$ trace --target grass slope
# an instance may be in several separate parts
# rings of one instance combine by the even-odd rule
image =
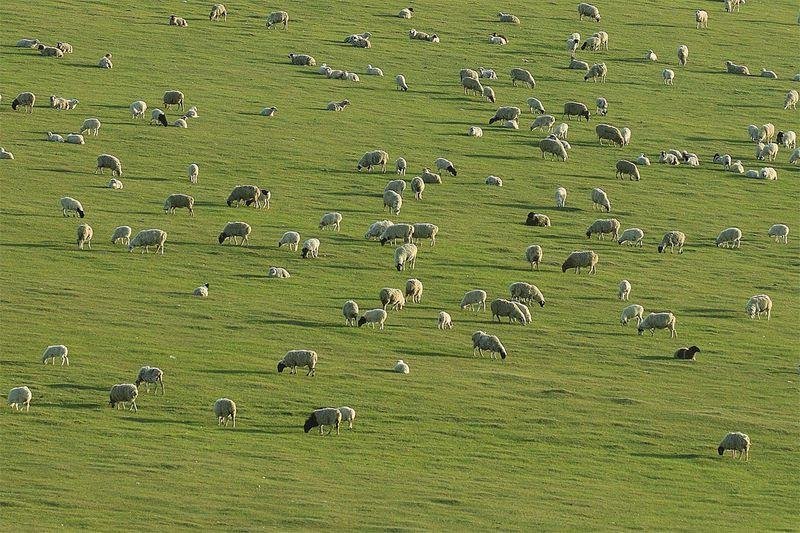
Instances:
[[[751,122],[798,130],[798,114],[781,108],[798,65],[794,1],[750,3],[728,16],[719,2],[702,3],[711,14],[709,31],[694,30],[695,3],[677,0],[661,13],[661,1],[599,2],[603,23],[578,22],[574,2],[508,2],[501,7],[521,17],[521,26],[499,25],[494,2],[417,1],[411,22],[391,16],[403,6],[352,1],[283,3],[292,18],[288,32],[265,30],[262,2],[229,2],[228,22],[211,24],[207,2],[9,1],[0,26],[0,141],[17,159],[0,162],[0,391],[27,383],[35,396],[28,414],[2,410],[0,523],[31,529],[109,529],[123,523],[166,523],[173,527],[227,528],[559,529],[572,528],[721,529],[734,522],[745,528],[792,529],[796,523],[798,418],[798,238],[777,246],[765,234],[776,221],[800,230],[798,171],[779,153],[777,182],[742,179],[709,162],[713,152],[727,153],[758,169],[745,128]],[[399,221],[437,223],[441,230],[436,248],[421,244],[416,271],[397,273],[392,266],[392,249],[362,239],[370,222],[382,218],[380,192],[391,175],[355,173],[355,162],[364,151],[378,148],[407,159],[414,174],[442,155],[456,162],[460,174],[426,190],[422,203],[407,196]],[[485,126],[498,105],[524,105],[535,94],[556,116],[565,100],[610,100],[609,123],[633,129],[633,143],[624,149],[598,146],[592,123],[571,123],[568,162],[542,161],[527,112],[518,132]],[[491,323],[487,313],[460,312],[457,306],[464,291],[479,287],[503,298],[510,282],[535,282],[548,299],[529,327]],[[390,314],[385,332],[343,327],[340,308],[350,297],[369,310],[382,286],[401,287],[411,275],[425,282],[424,302]],[[636,336],[634,327],[620,328],[616,287],[623,277],[633,282],[632,302],[677,313],[679,338]],[[623,227],[643,227],[647,244],[639,250],[582,237],[594,218],[588,193],[598,185],[607,191]],[[158,108],[163,90],[181,89],[202,115],[185,130],[150,127],[129,117],[128,105],[139,98]],[[131,380],[144,363],[166,370],[166,397],[140,394],[138,415],[106,408],[109,386]],[[564,41],[573,30],[585,36],[602,29],[610,33],[610,52],[579,53],[580,59],[608,62],[607,84],[583,83],[580,72],[568,70]],[[644,167],[642,182],[617,181],[612,170],[617,159],[673,147],[699,153],[701,168]],[[355,430],[330,439],[301,433],[302,422],[313,407],[351,405],[358,411]],[[114,226],[159,227],[169,232],[165,256],[130,254],[107,243]],[[288,65],[288,52],[305,52],[335,67],[361,73],[369,62],[387,74],[355,83],[324,79],[312,69]],[[498,104],[463,96],[457,82],[460,67],[495,67]],[[61,218],[57,200],[67,194],[82,200],[95,233],[93,251],[75,250],[77,220]],[[224,200],[234,184],[257,183],[274,193],[270,211],[226,208]],[[309,347],[321,354],[316,378],[278,374],[274,366],[286,350]],[[511,354],[504,363],[471,357],[470,336],[478,328],[499,335]],[[321,258],[310,262],[274,244],[290,228],[322,239]],[[720,459],[715,448],[724,433],[743,430],[754,440],[750,463]],[[44,143],[44,131],[68,133],[93,115],[103,122],[100,135],[81,146]],[[12,46],[25,36],[72,42],[76,53],[56,61]],[[592,247],[601,255],[597,276],[562,274],[558,266],[570,251]],[[123,191],[104,189],[108,178],[91,174],[98,153],[115,153],[124,164]],[[250,247],[218,246],[216,236],[228,220],[245,220],[254,227]],[[240,405],[237,430],[217,429],[210,405],[224,395]],[[749,321],[742,310],[748,297],[764,291],[776,302],[771,321]],[[163,198],[176,191],[195,195],[197,216],[163,214]],[[725,59],[778,71],[778,81],[722,74]],[[669,229],[685,231],[688,241],[684,255],[657,255],[656,242]],[[38,365],[41,350],[54,342],[70,346],[71,367]],[[745,232],[741,250],[717,249],[712,243],[718,231],[734,224]],[[537,89],[511,88],[507,72],[516,65],[532,70]],[[345,215],[341,234],[318,231],[318,217],[333,209]],[[12,97],[27,89],[38,95],[32,115],[11,112]],[[353,49],[340,42],[348,33],[372,31],[374,49]],[[544,246],[544,265],[532,274],[522,257],[531,242]],[[81,99],[76,111],[59,112],[46,108],[49,94]],[[701,345],[698,362],[680,363],[670,358],[677,346]],[[552,228],[529,228],[520,224],[531,209],[551,216]],[[440,34],[439,45],[408,40],[409,27]],[[449,309],[456,325],[449,333],[434,329],[438,310]],[[685,42],[691,51],[687,68],[676,68],[675,48]],[[343,113],[324,112],[326,102],[346,98],[354,104]],[[266,280],[270,264],[288,268],[290,280]],[[568,188],[567,210],[553,208],[555,187]],[[212,296],[202,301],[190,297],[191,289],[208,280]],[[387,372],[399,357],[412,366],[409,377]],[[663,87],[660,73],[667,65],[677,71],[675,87]],[[511,38],[505,48],[485,44],[492,30]],[[172,11],[190,21],[185,30],[165,25]],[[200,183],[189,185],[184,168],[199,162]],[[93,65],[110,50],[115,68],[104,72]],[[393,77],[404,73],[412,90],[396,92]],[[482,185],[489,173],[503,177],[502,189]],[[484,138],[467,138],[468,125],[484,125]],[[273,119],[256,115],[269,104],[280,109]],[[655,48],[662,62],[644,63],[646,49]]]

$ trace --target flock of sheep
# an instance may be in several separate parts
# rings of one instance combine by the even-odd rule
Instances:
[[[565,101],[562,116],[569,120],[559,124],[537,97],[527,98],[526,107],[536,115],[529,129],[548,133],[538,144],[543,158],[549,155],[566,162],[573,148],[567,140],[572,117],[589,122],[593,115],[608,116],[608,101],[602,96],[597,98],[595,112],[584,102]],[[422,238],[434,246],[440,227],[428,222],[405,224],[380,219],[371,224],[363,237],[395,245],[392,265],[399,271],[416,268]],[[382,306],[362,311],[355,300],[345,302],[341,311],[347,326],[385,327],[390,310],[401,311],[408,300],[420,304],[424,285],[418,278],[407,279],[404,289],[384,287],[377,293]],[[528,305],[533,302],[545,307],[545,297],[536,285],[516,281],[509,286],[509,298],[496,298],[490,302],[491,320],[508,318],[509,323],[530,324],[533,318]],[[755,159],[774,161],[781,147],[792,150],[788,163],[800,163],[795,131],[777,131],[771,122],[762,126],[750,125],[747,129],[748,138],[755,144]],[[579,32],[569,35],[566,42],[570,57],[569,69],[585,71],[584,80],[605,82],[610,73],[606,62],[590,64],[576,58],[577,50],[600,51],[609,49],[609,34],[601,30],[582,41]],[[676,338],[677,315],[670,311],[644,313],[644,307],[632,303],[623,309],[620,319],[622,326],[635,319],[639,335],[663,328]],[[156,384],[164,392],[162,370],[147,366],[141,368],[135,382],[113,385],[109,397],[109,405],[135,410],[140,384]],[[131,251],[136,247],[164,254],[167,232],[154,228],[133,232],[131,226],[117,226],[111,233],[111,244],[121,242]],[[645,233],[641,228],[624,228],[616,217],[596,219],[586,230],[586,238],[611,236],[619,245],[642,246]],[[421,201],[427,185],[443,185],[442,175],[458,176],[455,163],[441,156],[409,181],[414,200]],[[463,68],[459,74],[462,91],[495,102],[498,94],[486,83],[499,79],[495,70]],[[336,429],[345,421],[351,429],[356,412],[350,407],[314,409],[303,426],[306,433],[314,427]],[[383,207],[396,216],[402,211],[408,162],[401,156],[393,164],[399,179],[388,181],[382,193]],[[255,184],[234,186],[226,200],[226,205],[270,209],[271,192]],[[309,259],[318,258],[321,241],[316,236],[302,241],[298,231],[286,231],[277,242]],[[277,366],[277,371],[307,367],[309,376],[315,376],[318,356],[314,350],[289,350]],[[772,166],[746,172],[741,161],[728,154],[715,154],[712,160],[726,170],[754,178],[777,180],[777,173]],[[508,357],[508,352],[497,336],[478,330],[472,336],[473,354]],[[614,167],[617,179],[645,180],[650,159],[643,153],[636,160],[620,159]],[[572,269],[595,273],[601,257],[595,250],[575,250],[562,263],[562,272]],[[85,144],[84,133],[97,137],[103,124],[96,118],[87,118],[78,130],[64,136],[47,131],[47,141]],[[632,130],[602,123],[594,127],[599,143],[609,142],[620,148],[630,145]],[[247,245],[253,228],[245,222],[233,221],[223,226],[217,242]],[[119,158],[110,154],[99,154],[94,172],[111,171],[110,189],[122,189],[123,166]],[[385,149],[367,150],[354,166],[357,171],[387,170],[391,158]],[[519,107],[503,104],[487,123],[517,130],[524,111]],[[664,149],[657,160],[664,165],[700,166],[700,157],[685,150]],[[69,43],[59,42],[52,47],[33,39],[21,39],[16,46],[38,50],[43,55],[58,58],[73,51]],[[728,434],[719,445],[720,456],[727,450],[749,457],[750,437],[737,432]],[[151,110],[151,124],[187,128],[189,120],[200,117],[195,105],[170,124],[161,108]],[[191,194],[173,193],[166,198],[162,207],[168,215],[182,208],[194,217],[195,201]],[[749,318],[771,317],[772,301],[767,294],[757,294],[746,303],[745,310]],[[212,407],[219,424],[236,423],[236,403],[229,398],[219,398]],[[676,229],[664,233],[657,250],[682,253],[687,235]],[[475,288],[462,297],[460,309],[486,310],[487,292]],[[740,248],[743,232],[737,227],[723,229],[713,242],[716,246]],[[529,69],[518,67],[509,71],[510,84],[534,89],[537,83]],[[16,409],[29,408],[32,397],[29,387],[15,387],[9,394],[9,403]],[[87,216],[82,202],[67,195],[58,201],[63,215]],[[360,82],[359,74],[336,69],[324,64],[317,71],[328,78]],[[590,191],[592,206],[609,214],[613,202],[601,187]],[[162,97],[164,109],[184,109],[185,97],[182,91],[167,90]],[[12,101],[11,108],[32,112],[37,96],[24,90]],[[532,270],[542,264],[543,246],[532,243],[522,254]],[[318,228],[339,231],[344,218],[340,212],[323,213]],[[67,346],[57,345],[46,348],[41,361],[61,359],[61,364],[69,365]],[[577,6],[578,20],[602,21],[599,8],[582,2]],[[90,248],[94,229],[84,222],[77,227],[76,246]],[[267,15],[266,26],[288,29],[289,13],[275,10]],[[75,110],[80,100],[51,95],[50,107],[57,110]],[[776,222],[765,233],[783,244],[788,243],[789,226]],[[343,42],[359,48],[372,48],[371,33],[349,35]],[[307,53],[289,53],[291,65],[316,67],[316,59]],[[546,228],[552,224],[547,214],[531,212],[524,224]],[[408,38],[438,44],[442,36],[410,29]],[[149,105],[139,99],[129,105],[132,119],[143,119]],[[227,10],[223,4],[214,4],[209,15],[209,21],[227,21]],[[436,318],[439,330],[453,329],[452,315],[442,309]],[[693,360],[701,348],[694,346],[677,349],[674,358]],[[621,301],[628,301],[633,287],[628,280],[621,280],[616,294]],[[555,189],[555,209],[566,208],[568,191],[562,186]],[[782,108],[796,111],[798,90],[788,90]],[[709,12],[699,9],[695,14],[696,30],[708,28]],[[725,61],[726,73],[749,76],[748,67]],[[326,110],[342,112],[352,105],[349,99],[327,103]],[[197,184],[200,168],[196,162],[186,167],[189,184]],[[688,64],[689,48],[680,44],[676,53],[679,67]],[[498,18],[501,23],[520,24],[518,16],[500,11]],[[290,278],[286,268],[271,266],[268,277]],[[493,32],[489,37],[489,44],[506,45],[509,37]],[[398,73],[395,78],[396,89],[410,91],[405,75]],[[170,26],[187,27],[187,20],[174,14],[167,19]],[[209,297],[209,283],[193,289],[194,297]],[[418,16],[413,7],[401,9],[396,16],[406,19]],[[664,84],[675,84],[675,70],[663,69]],[[503,178],[491,175],[484,180],[487,185],[503,187]],[[483,137],[483,128],[475,124],[466,131],[470,137]],[[740,0],[725,0],[726,12],[739,11]],[[399,359],[393,371],[408,375],[409,365]],[[383,77],[383,70],[368,64],[365,75]],[[111,54],[104,55],[97,66],[112,69]],[[277,106],[262,109],[263,116],[276,116]],[[653,49],[645,52],[646,61],[659,61]],[[1,159],[15,159],[12,153],[0,148]],[[777,79],[775,72],[762,69],[762,77]]]

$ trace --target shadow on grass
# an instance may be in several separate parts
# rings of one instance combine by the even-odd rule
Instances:
[[[55,383],[46,385],[46,387],[50,388],[61,389],[69,389],[84,390],[104,392],[108,392],[109,389],[105,387],[99,387],[79,384],[63,383]]]
[[[707,457],[703,454],[680,454],[658,453],[638,452],[640,453],[633,453],[630,455],[637,457],[643,457],[663,459],[673,459],[680,460],[699,459]]]
[[[4,360],[0,360],[0,366],[27,366],[32,363],[25,362],[19,361]]]
[[[202,372],[212,374],[235,375],[263,375],[268,372],[264,370],[251,370],[229,369],[206,369],[199,372]]]
[[[706,318],[736,318],[739,314],[736,312],[728,309],[712,308],[689,308],[683,311],[683,313],[688,315]]]
[[[107,405],[107,401],[103,400],[95,403],[78,403],[74,402],[58,403],[36,403],[37,406],[46,407],[58,408],[75,409],[85,410],[86,409],[99,409]]]
[[[670,355],[647,355],[643,356],[637,356],[636,359],[648,361],[661,361],[661,360],[665,361],[674,359],[674,357]]]

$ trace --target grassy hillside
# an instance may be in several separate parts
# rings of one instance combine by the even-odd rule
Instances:
[[[0,495],[0,523],[30,529],[108,529],[130,523],[204,528],[583,529],[796,528],[800,287],[800,184],[783,147],[774,165],[780,178],[773,182],[745,179],[709,162],[715,152],[731,154],[748,168],[761,168],[745,130],[750,123],[800,131],[800,114],[781,108],[799,66],[795,1],[749,2],[736,14],[724,14],[721,2],[700,2],[710,13],[710,30],[694,30],[695,3],[677,0],[662,13],[660,1],[600,2],[602,23],[578,22],[574,2],[417,1],[412,21],[393,17],[404,4],[304,1],[266,7],[260,2],[228,2],[228,22],[210,23],[208,2],[10,1],[4,5],[0,35],[0,144],[16,156],[0,164],[0,391],[27,384],[35,396],[29,413],[0,410],[3,491]],[[542,160],[527,108],[519,132],[485,125],[499,105],[523,106],[534,95],[559,119],[564,101],[608,98],[611,112],[602,121],[633,129],[632,144],[622,149],[599,146],[593,128],[600,120],[570,123],[568,161]],[[426,189],[421,203],[407,191],[400,217],[382,212],[381,191],[393,174],[355,172],[357,158],[372,148],[409,160],[409,180],[441,155],[454,161],[460,173]],[[480,287],[497,299],[517,280],[537,284],[548,301],[528,326],[491,323],[489,314],[458,310],[463,292]],[[362,239],[369,223],[388,217],[397,222],[434,222],[441,228],[436,247],[421,243],[415,271],[396,272],[391,247]],[[377,307],[381,287],[402,287],[410,276],[426,284],[422,302],[389,314],[385,330],[345,328],[340,306],[354,298],[363,310]],[[131,117],[127,106],[141,98],[155,109],[166,89],[180,89],[201,114],[185,129],[152,127]],[[607,192],[623,228],[644,228],[644,248],[584,238],[585,228],[597,217],[588,195],[598,185]],[[620,328],[617,286],[623,277],[633,284],[631,302],[677,314],[677,340],[663,331],[639,337],[634,324]],[[581,71],[567,70],[566,36],[577,30],[584,37],[602,29],[610,34],[609,52],[579,52],[579,59],[608,63],[608,83],[583,83]],[[108,388],[132,380],[145,363],[165,370],[166,396],[140,393],[138,414],[108,409]],[[702,167],[643,166],[641,182],[614,179],[614,162],[671,148],[697,152]],[[354,430],[326,438],[301,432],[303,421],[314,407],[350,405],[358,412]],[[132,253],[108,241],[115,225],[167,230],[166,255]],[[457,82],[459,68],[494,67],[497,104],[463,94]],[[76,218],[62,218],[57,200],[66,194],[82,201],[95,234],[92,250],[75,249]],[[272,209],[227,208],[224,201],[234,184],[255,183],[272,191]],[[277,360],[296,347],[320,353],[316,378],[275,373]],[[289,65],[289,52],[310,53],[318,62],[361,74],[361,83],[324,79],[314,68]],[[718,457],[716,447],[727,431],[744,431],[754,442],[749,463]],[[470,335],[480,329],[499,336],[511,355],[503,362],[472,356]],[[102,120],[100,134],[82,146],[44,142],[46,132],[75,132],[87,116]],[[319,259],[307,260],[275,244],[287,229],[322,240]],[[572,250],[589,248],[601,255],[596,276],[560,272],[560,264]],[[13,46],[22,37],[71,42],[76,52],[58,60]],[[93,169],[100,153],[112,153],[122,160],[124,189],[113,192]],[[217,245],[218,232],[233,219],[253,226],[250,246]],[[218,428],[210,406],[225,395],[240,407],[236,429]],[[775,302],[771,320],[748,320],[743,305],[757,293],[768,293]],[[195,196],[195,216],[163,214],[163,200],[177,191]],[[777,70],[779,80],[723,74],[724,60]],[[683,255],[656,253],[662,233],[674,228],[688,235]],[[60,342],[70,347],[70,367],[40,365],[42,349]],[[729,225],[744,232],[741,250],[716,249],[713,238]],[[534,90],[510,86],[509,69],[530,68],[538,82]],[[288,31],[264,28],[265,13],[280,7],[292,16]],[[22,90],[38,95],[33,114],[12,112],[9,103]],[[530,272],[522,253],[533,242],[545,249],[541,270]],[[323,212],[343,213],[341,233],[317,230]],[[792,227],[788,246],[774,243],[765,234],[778,221]],[[346,34],[372,31],[372,50],[343,45]],[[81,100],[73,112],[48,109],[49,94]],[[671,359],[675,348],[696,344],[703,349],[694,363]],[[550,215],[550,229],[522,225],[529,210]],[[411,27],[440,35],[439,44],[408,40]],[[444,333],[435,328],[438,310],[450,311],[456,327]],[[556,210],[552,194],[558,185],[568,188],[567,209]],[[342,113],[326,112],[325,103],[347,97],[353,104]],[[690,48],[689,66],[677,68],[675,49],[682,43]],[[519,27],[495,22],[499,9],[519,15]],[[265,278],[271,265],[289,269],[287,281]],[[509,36],[507,47],[486,43],[493,30]],[[407,377],[389,372],[398,358],[412,367]],[[402,94],[393,84],[395,74],[404,73],[411,90]],[[188,183],[186,165],[200,164],[199,184]],[[188,29],[166,25],[172,12],[189,20]],[[676,70],[675,87],[662,85],[661,69]],[[197,300],[190,291],[208,281],[210,298]],[[106,52],[113,52],[113,70],[94,66]],[[489,173],[504,178],[502,189],[483,185]],[[368,63],[384,69],[384,78],[362,75]],[[466,137],[470,125],[482,125],[484,138]],[[657,65],[642,60],[649,47],[660,56]],[[272,119],[257,115],[262,107],[279,107]]]

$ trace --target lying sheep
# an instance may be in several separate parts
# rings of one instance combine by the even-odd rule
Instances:
[[[527,262],[531,264],[531,270],[535,268],[538,270],[541,261],[543,256],[542,248],[538,245],[531,245],[526,248],[525,253],[525,258]]]
[[[621,315],[620,321],[621,325],[625,326],[631,320],[635,318],[637,322],[637,326],[642,322],[644,309],[641,305],[633,304],[624,308]]]
[[[454,166],[452,162],[444,158],[439,157],[435,161],[435,165],[438,170],[445,170],[453,176],[457,176],[457,171]]]
[[[677,350],[674,354],[674,358],[684,360],[695,360],[695,354],[701,351],[698,346],[693,346],[689,347],[682,347]]]
[[[762,68],[761,71],[760,76],[765,78],[772,79],[778,79],[777,75],[774,71],[765,69],[766,68]]]
[[[134,384],[137,388],[144,382],[146,386],[146,392],[149,392],[149,384],[155,384],[156,393],[160,387],[163,396],[164,390],[163,377],[164,373],[161,369],[156,367],[145,366],[140,368],[137,378]]]
[[[659,313],[649,313],[639,324],[637,329],[638,335],[643,335],[645,330],[649,330],[653,337],[656,329],[670,329],[670,338],[677,337],[676,329],[676,317],[670,312],[661,312]]]
[[[143,247],[142,254],[146,252],[149,253],[149,246],[156,246],[155,254],[159,252],[163,255],[164,253],[164,245],[168,234],[164,231],[159,229],[140,230],[128,244],[128,251],[131,253],[136,246]]]
[[[288,30],[289,14],[285,11],[274,11],[267,15],[266,23],[266,27],[270,29],[275,25],[281,24],[284,30]]]
[[[132,233],[132,230],[130,226],[119,226],[114,229],[111,238],[111,243],[116,244],[119,240],[125,245],[130,244],[130,237]]]
[[[422,294],[424,288],[422,282],[417,279],[413,278],[407,280],[405,290],[405,295],[404,295],[406,299],[410,298],[413,303],[421,303]]]
[[[112,69],[113,67],[112,56],[109,52],[99,59],[98,66],[99,68],[108,69]]]
[[[37,48],[42,56],[48,57],[63,58],[64,52],[56,47],[52,47],[42,44],[38,44]]]
[[[410,265],[411,269],[414,269],[417,255],[417,248],[415,244],[406,243],[408,244],[403,244],[396,248],[394,254],[394,263],[398,271],[404,270],[406,262]]]
[[[584,77],[584,81],[588,81],[590,78],[594,83],[600,78],[601,83],[605,83],[607,75],[608,70],[607,69],[606,63],[596,63],[592,65]]]
[[[382,330],[384,329],[384,324],[386,320],[387,316],[387,312],[383,309],[374,309],[366,311],[359,319],[358,322],[358,328],[365,324],[370,324],[374,330],[375,324],[379,324],[379,329]]]
[[[193,212],[194,198],[191,196],[183,194],[170,194],[165,201],[163,207],[165,214],[174,214],[177,208],[186,208],[189,212],[190,216],[193,216]]]
[[[267,272],[267,278],[274,278],[285,279],[291,277],[288,271],[281,267],[277,267],[271,266]]]
[[[486,185],[502,187],[503,183],[502,179],[500,177],[489,175],[485,180]]]
[[[596,265],[599,260],[598,254],[593,251],[589,250],[587,251],[574,251],[569,255],[562,265],[562,273],[567,271],[568,269],[575,268],[575,272],[579,274],[582,267],[589,267],[588,274],[596,274]]]
[[[389,210],[394,212],[398,216],[402,207],[402,197],[397,193],[391,190],[385,190],[383,193],[383,204],[384,208],[389,208]]]
[[[41,42],[37,39],[23,38],[18,41],[15,46],[17,47],[26,48],[32,49],[37,47]]]
[[[386,166],[388,163],[388,153],[382,150],[374,150],[365,153],[360,159],[357,164],[357,170],[360,172],[362,168],[366,168],[368,172],[371,172],[373,166],[380,166],[383,173],[386,173]]]
[[[490,359],[496,359],[495,353],[499,353],[502,360],[506,359],[508,354],[505,348],[502,344],[497,336],[489,335],[482,331],[478,331],[472,334],[473,350],[473,357],[475,354],[476,349],[481,357],[483,354],[483,350],[488,350],[490,353]]]
[[[431,239],[430,246],[435,246],[436,242],[436,237],[438,234],[439,229],[437,225],[430,223],[415,223],[413,226],[413,231],[411,241],[419,243],[423,239]]]
[[[343,111],[347,106],[352,103],[347,99],[337,102],[333,101],[328,103],[325,110],[332,111]]]
[[[404,243],[409,243],[412,241],[412,237],[415,230],[413,225],[407,224],[392,224],[381,233],[380,238],[381,245],[384,245],[388,242],[395,243],[397,239],[402,239]]]
[[[68,348],[64,345],[51,345],[46,348],[43,353],[41,359],[42,363],[46,365],[48,360],[52,360],[52,364],[55,365],[55,360],[57,357],[61,359],[61,367],[65,364],[69,367]]]
[[[581,50],[598,51],[600,50],[602,45],[602,41],[600,37],[596,35],[592,35],[583,42],[581,46]]]
[[[8,397],[8,402],[11,408],[15,410],[21,411],[24,405],[26,412],[29,412],[30,403],[32,398],[31,390],[26,385],[21,387],[15,387],[10,390]]]
[[[519,129],[519,125],[517,120],[505,120],[501,125],[501,127],[506,128],[517,130]]]
[[[55,134],[51,132],[47,132],[47,141],[52,142],[64,142],[64,139],[61,135]]]
[[[186,27],[188,26],[188,23],[184,18],[176,16],[175,14],[171,14],[169,18],[168,24],[171,26]]]
[[[598,8],[592,4],[584,3],[579,3],[577,8],[579,15],[579,21],[586,17],[597,22],[601,21],[601,16]]]
[[[181,118],[173,122],[172,126],[184,129],[188,128],[188,124],[185,119]]]
[[[407,7],[409,8],[404,8],[400,10],[397,16],[404,19],[411,19],[414,13],[414,8],[412,7]]]
[[[726,70],[728,73],[749,76],[750,74],[748,67],[743,65],[737,65],[730,61],[725,61]]]
[[[502,120],[517,120],[521,114],[521,110],[517,107],[507,106],[502,107],[498,108],[494,116],[489,120],[489,124]]]
[[[666,164],[672,166],[676,166],[680,164],[679,158],[675,155],[671,153],[667,153],[666,151],[662,151],[659,160],[660,163]]]
[[[342,313],[346,321],[346,326],[356,326],[359,313],[359,308],[356,302],[352,300],[349,300],[344,303],[342,310]]]
[[[631,283],[627,280],[623,279],[620,283],[618,289],[618,299],[625,301],[629,300],[629,296],[632,288]]]
[[[516,282],[509,285],[510,298],[512,301],[516,300],[524,303],[528,303],[535,300],[541,307],[544,307],[546,302],[543,295],[537,286],[523,282]]]
[[[84,218],[85,212],[83,208],[81,203],[77,200],[71,197],[62,197],[59,202],[62,210],[62,214],[65,218],[68,212],[75,212],[80,218]]]
[[[494,32],[488,38],[489,44],[506,45],[508,42],[507,38]]]
[[[249,236],[251,232],[251,226],[244,222],[228,222],[224,227],[221,233],[219,234],[218,239],[219,244],[223,244],[225,240],[230,239],[236,245],[245,245],[249,240]],[[239,242],[237,241],[237,237],[242,240]]]
[[[303,242],[301,253],[301,258],[318,258],[320,242],[317,238],[310,238]]]
[[[732,247],[739,248],[742,236],[742,231],[738,228],[733,227],[722,230],[714,242],[717,247]]]
[[[624,159],[617,161],[616,166],[616,177],[620,179],[624,179],[624,175],[628,175],[630,180],[634,180],[638,181],[641,180],[639,170],[636,164],[630,161]]]
[[[269,106],[271,107],[266,107],[261,110],[260,113],[261,116],[272,117],[276,115],[277,111],[278,110],[276,106]]]
[[[498,15],[500,22],[516,24],[520,24],[520,19],[514,15],[509,13],[500,12]]]
[[[789,227],[784,224],[775,224],[770,227],[768,231],[768,236],[773,237],[776,242],[781,242],[784,244],[788,244]]]
[[[598,234],[600,240],[603,240],[606,234],[610,234],[615,240],[618,238],[620,227],[620,222],[616,219],[612,218],[610,219],[599,219],[594,221],[586,230],[586,237],[590,239],[593,234]]]
[[[84,121],[79,131],[80,134],[83,134],[87,130],[91,135],[98,136],[101,123],[98,118],[89,118]]]
[[[125,384],[116,384],[110,389],[109,398],[109,405],[113,408],[119,408],[120,403],[124,411],[126,407],[126,403],[130,402],[131,404],[130,410],[138,412],[138,408],[136,405],[136,399],[138,396],[138,388],[133,383],[129,383]]]
[[[460,307],[462,310],[468,307],[473,311],[473,306],[477,306],[476,310],[485,310],[486,308],[485,301],[486,303],[487,294],[484,290],[476,289],[465,293],[460,303]]]
[[[196,297],[203,298],[207,298],[209,293],[209,283],[206,283],[194,289],[192,295]]]
[[[521,82],[530,89],[534,88],[536,84],[534,79],[532,75],[528,70],[520,68],[512,68],[510,72],[510,76],[512,81],[512,86],[516,86],[516,82],[519,81]]]
[[[570,62],[567,68],[577,70],[588,71],[590,67],[588,63],[584,61],[578,60],[574,58],[571,58]]]
[[[597,135],[601,146],[603,145],[603,140],[611,141],[614,145],[623,146],[625,142],[621,132],[618,128],[607,124],[598,124],[595,129]]]
[[[737,160],[731,164],[729,170],[734,173],[742,174],[746,173],[743,165],[741,161]]]
[[[291,350],[286,353],[281,361],[278,362],[277,367],[278,373],[282,373],[285,368],[290,368],[290,374],[294,375],[297,371],[297,367],[308,367],[307,376],[315,376],[315,369],[318,358],[317,354],[314,350],[300,349],[298,350]]]
[[[664,253],[668,245],[670,249],[670,253],[673,253],[674,246],[678,246],[678,253],[682,255],[682,249],[685,242],[685,233],[678,231],[667,231],[663,237],[661,242],[658,246],[658,253]]]
[[[63,110],[68,109],[69,105],[67,99],[53,95],[50,95],[50,102],[51,108],[58,110]]]
[[[641,247],[644,234],[643,230],[639,228],[630,228],[622,232],[617,241],[619,245],[626,243],[630,246],[637,246]]]
[[[649,158],[643,153],[637,158],[636,163],[637,165],[650,166],[651,164]]]
[[[570,56],[574,58],[577,48],[578,48],[578,44],[581,40],[581,36],[579,32],[575,32],[570,34],[566,40],[566,50],[572,55]]]
[[[688,60],[689,50],[686,45],[680,45],[677,49],[678,62],[679,66],[685,66]]]
[[[216,400],[213,407],[214,414],[218,419],[218,425],[223,425],[227,428],[228,421],[231,420],[234,429],[236,426],[236,421],[237,407],[234,401],[227,398],[221,398]]]
[[[479,75],[480,78],[493,79],[498,79],[496,72],[492,69],[486,69],[482,67],[479,67],[480,74]]]
[[[396,362],[392,370],[396,373],[405,374],[409,374],[410,370],[409,365],[406,363],[401,359]]]
[[[291,53],[287,55],[292,65],[309,66],[316,66],[316,60],[311,56],[306,54],[302,54]]]
[[[77,229],[77,239],[76,243],[79,249],[83,249],[85,243],[91,250],[91,240],[93,236],[93,231],[91,227],[87,224],[80,224]]]
[[[733,458],[736,458],[738,451],[740,460],[743,455],[748,462],[749,458],[749,450],[751,446],[751,442],[749,436],[740,432],[732,432],[727,434],[721,442],[717,450],[719,455],[723,457],[725,450],[731,450]],[[726,6],[727,6],[730,0],[726,0]],[[736,4],[738,10],[738,1]]]
[[[765,294],[759,294],[751,297],[748,301],[745,307],[745,310],[750,319],[755,318],[760,319],[761,314],[766,314],[767,320],[769,320],[771,316],[771,312],[773,305],[771,298]]]
[[[611,204],[609,199],[607,195],[604,190],[598,187],[593,189],[591,193],[590,197],[593,203],[593,208],[599,208],[606,211],[606,212],[610,212],[611,208]]]
[[[531,226],[544,227],[550,227],[551,225],[550,219],[547,215],[529,212],[526,219],[525,225]]]
[[[483,133],[481,128],[476,126],[472,126],[468,128],[467,135],[473,137],[482,137]]]
[[[763,167],[758,173],[758,178],[760,179],[773,180],[777,180],[777,171],[772,167]]]
[[[796,105],[800,99],[800,94],[796,89],[792,89],[787,92],[784,103],[784,110],[791,109],[795,110],[797,109]]]
[[[382,77],[384,76],[383,70],[377,67],[373,67],[370,63],[368,65],[365,72],[368,75],[370,75]]]
[[[328,226],[332,226],[335,231],[340,231],[340,226],[342,219],[341,213],[335,212],[330,213],[325,213],[322,217],[319,224],[319,229],[322,230]]]
[[[444,330],[445,329],[453,329],[452,319],[449,313],[444,311],[440,311],[438,315],[438,320],[437,325],[438,329]]]

